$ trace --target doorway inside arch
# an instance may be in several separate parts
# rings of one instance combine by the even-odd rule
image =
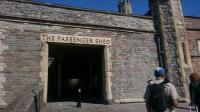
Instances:
[[[48,92],[47,94],[48,98],[48,102],[53,102],[74,101],[78,101],[79,99],[78,89],[81,89],[81,99],[83,102],[96,103],[103,103],[103,89],[104,59],[103,60],[104,52],[104,47],[102,46],[98,46],[94,45],[92,46],[84,45],[80,45],[60,44],[52,43],[50,44],[49,44],[48,75]]]

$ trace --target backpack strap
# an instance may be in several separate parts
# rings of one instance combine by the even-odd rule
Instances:
[[[170,82],[167,80],[165,80],[159,84],[156,84],[162,86],[164,89],[165,87],[165,85]]]
[[[168,83],[170,83],[170,81],[169,80],[165,80],[161,83],[164,85]]]
[[[173,109],[172,103],[169,102],[171,102],[171,98],[166,94],[165,89],[166,88],[165,85],[171,82],[168,80],[164,80],[164,81],[160,83],[163,87],[164,89],[164,93],[166,97],[167,101],[166,104],[167,102],[167,106],[169,110],[174,110]],[[170,111],[170,112],[171,112],[172,111]]]

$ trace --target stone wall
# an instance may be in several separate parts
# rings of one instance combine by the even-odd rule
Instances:
[[[185,16],[184,20],[185,20],[186,29],[189,30],[197,30],[197,32],[200,28],[199,24],[200,26],[200,17],[199,17]]]
[[[39,84],[40,80],[39,74],[41,70],[40,66],[40,62],[42,58],[40,54],[41,50],[42,50],[40,46],[40,40],[36,34],[31,32],[35,30],[30,31],[30,30],[27,25],[22,26],[18,24],[2,21],[0,21],[1,26],[0,31],[1,32],[3,33],[5,38],[1,38],[0,42],[1,44],[1,55],[0,53],[1,59],[1,64],[3,68],[1,69],[1,73],[4,79],[6,80],[1,83],[2,85],[1,92],[4,92],[3,96],[1,97],[1,101],[9,102],[13,101],[12,100],[19,91],[27,86],[32,84],[35,85]]]
[[[0,92],[2,92],[0,99],[0,106],[4,106],[10,104],[17,93],[28,85],[38,85],[41,81],[41,61],[46,57],[42,57],[44,50],[41,43],[40,37],[41,33],[87,36],[90,37],[108,37],[112,39],[111,53],[112,67],[112,92],[114,101],[119,101],[122,99],[137,99],[142,98],[145,90],[146,82],[148,79],[153,78],[153,69],[158,65],[156,45],[154,41],[155,32],[154,30],[152,18],[148,17],[128,16],[111,13],[76,9],[59,6],[45,5],[40,3],[22,2],[15,0],[2,0],[0,3],[0,51],[0,68],[1,85]]]
[[[76,25],[78,24],[85,25],[85,27],[93,26],[93,27],[97,26],[100,28],[105,27],[109,27],[122,28],[126,30],[126,29],[135,30],[154,31],[154,30],[151,17],[134,16],[134,20],[132,16],[125,16],[127,15],[122,16],[121,14],[105,12],[101,13],[97,11],[93,10],[81,9],[77,9],[69,7],[58,6],[54,5],[45,5],[40,3],[30,2],[21,2],[17,0],[2,0],[4,1],[0,1],[0,8],[1,6],[0,14],[5,16],[9,16],[19,18],[25,18],[34,20],[38,22],[41,21],[41,22],[45,20],[49,22],[56,22],[63,23],[71,25]]]
[[[155,26],[158,33],[157,34],[158,36],[156,37],[161,39],[160,44],[161,48],[160,52],[163,52],[162,57],[163,65],[160,66],[164,66],[168,71],[168,76],[171,82],[176,86],[179,93],[182,96],[183,91],[182,86],[183,88],[182,83],[180,79],[181,74],[180,67],[180,58],[178,54],[178,47],[176,43],[178,43],[174,33],[173,17],[172,13],[171,6],[169,3],[169,1],[164,0],[166,1],[157,0],[159,1],[151,0],[150,5],[151,3],[153,18],[154,16]]]
[[[42,88],[38,86],[34,87],[32,84],[29,88],[26,88],[21,91],[17,93],[15,99],[12,101],[13,102],[6,107],[2,109],[4,110],[0,112],[40,112],[37,110],[43,110],[45,109],[45,105],[43,105],[42,96],[42,92],[43,92]]]
[[[186,28],[187,30],[187,35],[189,39],[189,46],[191,54],[192,62],[193,70],[194,72],[198,72],[200,75],[200,53],[198,47],[198,41],[200,41],[200,18],[198,17],[185,17]]]
[[[162,56],[162,60],[164,64],[160,66],[162,66],[166,67],[168,71],[168,77],[170,80],[176,87],[180,96],[186,100],[190,97],[189,96],[187,81],[189,81],[185,78],[192,72],[192,67],[190,54],[188,46],[188,39],[186,35],[186,32],[184,19],[182,11],[181,0],[150,0],[150,5],[155,22],[156,29],[161,40],[160,44],[161,48],[161,52],[163,52]]]

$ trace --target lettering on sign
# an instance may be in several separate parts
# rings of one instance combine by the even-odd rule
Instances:
[[[105,38],[97,37],[93,37],[77,36],[66,35],[56,34],[41,34],[41,40],[47,42],[51,42],[64,43],[68,43],[83,44],[87,44],[100,45],[104,45],[111,46],[111,38]]]

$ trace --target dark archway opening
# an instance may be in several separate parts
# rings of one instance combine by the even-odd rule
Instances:
[[[104,47],[102,46],[97,46],[75,45],[53,44],[49,44],[49,57],[48,78],[48,102],[72,101],[78,101],[78,88],[81,88],[81,97],[83,102],[96,103],[103,103],[103,75],[104,71],[103,66],[103,56],[104,56],[103,52]]]

